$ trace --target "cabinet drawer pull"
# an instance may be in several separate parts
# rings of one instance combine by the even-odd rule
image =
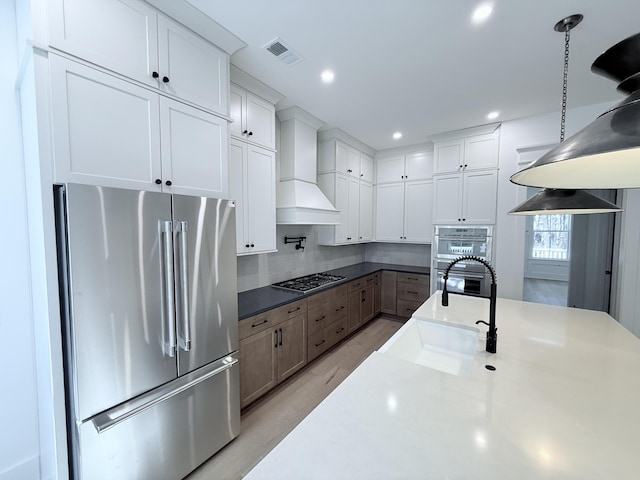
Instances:
[[[324,342],[325,344],[325,339],[322,340],[318,343],[315,344],[315,347],[317,347],[323,344]]]
[[[338,312],[344,309],[345,307],[346,306],[341,306],[334,311]]]
[[[320,317],[315,320],[317,322],[318,322],[326,318],[326,316],[324,315]]]
[[[264,319],[263,321],[256,323],[252,324],[251,327],[254,328],[258,326],[262,325],[268,322],[268,319]]]
[[[288,310],[289,315],[290,314],[297,311],[301,310],[301,307],[298,307],[292,310]]]
[[[407,277],[408,280],[418,281],[419,279],[420,278],[412,277]]]
[[[352,285],[355,287],[359,287],[360,285],[359,281],[358,283]]]
[[[341,327],[334,333],[338,334],[345,330],[344,327]]]
[[[374,281],[374,279],[372,278],[368,278],[367,281],[367,283],[370,283]]]
[[[407,291],[407,293],[412,294],[416,294],[417,296],[418,292],[412,291]]]

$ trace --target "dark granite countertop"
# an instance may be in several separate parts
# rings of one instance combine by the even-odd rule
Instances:
[[[241,320],[315,294],[325,289],[332,288],[340,284],[383,270],[430,275],[430,267],[424,267],[382,263],[365,262],[323,272],[347,277],[339,282],[333,283],[325,288],[315,290],[309,293],[300,293],[283,290],[269,286],[238,293],[238,313]]]

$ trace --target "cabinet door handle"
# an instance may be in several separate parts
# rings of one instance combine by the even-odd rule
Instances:
[[[325,344],[325,340],[324,339],[322,340],[318,343],[315,344],[315,347],[317,347],[323,344],[324,342]]]
[[[244,135],[246,135],[248,132],[249,131],[245,129],[242,133]]]
[[[324,315],[320,317],[315,320],[317,322],[318,322],[326,318],[326,316]]]
[[[165,183],[165,185],[170,186],[172,185],[172,182],[169,180],[168,179]]]
[[[248,133],[248,136],[252,136],[253,134],[252,130],[251,132],[250,130]]]
[[[246,244],[245,247],[248,248],[250,247],[250,244]]]
[[[163,76],[162,81],[165,83],[169,83],[170,80],[169,79],[167,76]]]
[[[251,327],[254,328],[258,326],[262,325],[268,322],[268,319],[264,319],[263,321],[256,323],[252,324]]]
[[[365,292],[367,291],[363,290],[361,292],[361,302],[365,302]]]
[[[292,310],[289,310],[288,313],[290,314],[294,312],[298,311],[302,308],[300,307],[298,307]]]
[[[152,77],[155,79],[159,78],[159,73],[155,71],[152,72]]]
[[[162,180],[158,178],[156,179],[155,180],[155,184],[159,185],[162,184]]]
[[[275,343],[274,347],[277,348],[278,346],[278,330],[277,328],[274,332],[275,339]]]
[[[252,243],[250,245],[252,248],[256,246],[254,245],[256,244]]]
[[[282,330],[280,327],[279,331],[279,335],[280,339],[279,342],[279,346],[282,346],[283,338]]]
[[[352,169],[348,169],[347,172],[348,173],[352,173]]]

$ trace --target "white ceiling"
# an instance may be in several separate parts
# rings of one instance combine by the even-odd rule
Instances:
[[[248,44],[231,56],[232,63],[284,95],[276,109],[297,105],[325,122],[327,128],[337,127],[377,150],[425,142],[434,134],[489,123],[485,116],[490,111],[498,109],[501,121],[560,110],[565,34],[553,31],[554,23],[569,15],[581,12],[585,18],[571,33],[568,108],[621,99],[613,82],[592,74],[589,67],[601,52],[623,39],[640,31],[640,1],[633,0],[493,0],[493,15],[483,25],[471,25],[470,17],[479,0],[234,0],[187,0]],[[278,36],[306,59],[290,68],[261,47]],[[328,68],[335,70],[335,82],[329,86],[320,81],[320,72]],[[390,137],[395,130],[404,133],[399,141]]]

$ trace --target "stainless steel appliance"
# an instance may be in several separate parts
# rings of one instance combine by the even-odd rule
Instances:
[[[233,201],[70,184],[54,188],[57,225],[61,306],[62,311],[71,470],[75,478],[164,478],[177,479],[185,476],[239,434],[239,396],[237,282],[235,246],[235,213]]]
[[[491,261],[493,241],[493,226],[467,226],[463,227],[451,226],[435,226],[434,241],[432,247],[432,268],[436,273],[432,278],[432,293],[443,288],[443,282],[444,270],[451,261],[463,255],[470,255],[478,257],[489,262]],[[475,262],[462,261],[454,265],[449,273],[447,288],[450,292],[464,293],[469,295],[490,296],[491,275],[484,266]]]
[[[272,286],[278,288],[292,291],[303,292],[309,292],[317,289],[345,279],[344,276],[321,273],[316,273],[310,275],[299,277],[289,280],[273,284]]]

